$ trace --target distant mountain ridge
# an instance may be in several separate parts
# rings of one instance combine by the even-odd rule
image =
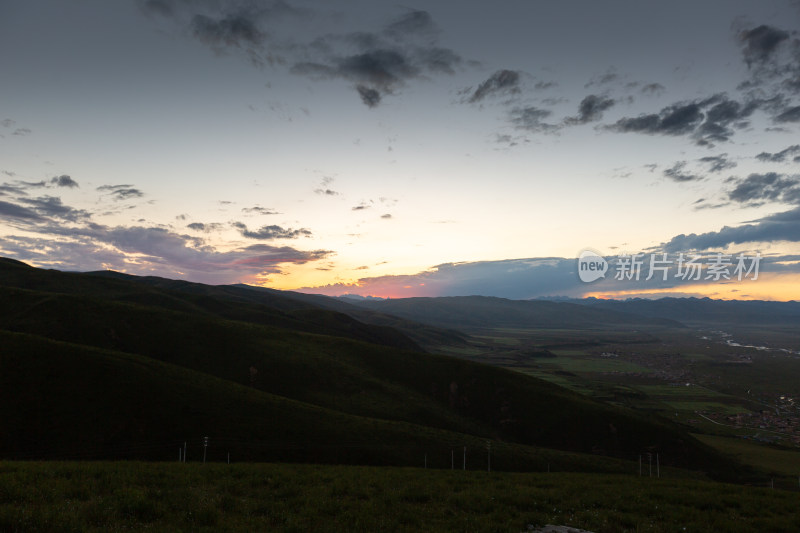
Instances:
[[[641,299],[615,300],[604,300],[591,298],[580,300],[572,300],[574,303],[596,309],[630,313],[642,316],[675,320],[690,324],[723,324],[730,325],[745,324],[749,325],[760,324],[781,324],[785,325],[800,324],[800,302],[794,301],[724,300],[716,300],[708,298],[682,298],[666,297],[657,300]]]
[[[671,318],[644,316],[619,310],[594,308],[574,303],[539,300],[510,300],[501,298],[481,296],[461,296],[457,297],[413,298],[354,301],[357,306],[442,327],[458,329],[475,329],[504,327],[519,328],[586,328],[616,326],[640,326],[685,327],[677,320]]]

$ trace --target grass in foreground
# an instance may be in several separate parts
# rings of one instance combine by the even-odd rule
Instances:
[[[614,475],[562,473],[518,474],[424,469],[274,464],[194,464],[122,462],[112,463],[36,463],[0,462],[0,531],[269,531],[522,531],[549,523],[569,525],[599,532],[646,531],[651,532],[682,531],[800,531],[799,493],[689,480],[661,479]]]

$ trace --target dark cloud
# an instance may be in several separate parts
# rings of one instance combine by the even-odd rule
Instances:
[[[266,225],[255,231],[250,231],[245,224],[239,222],[235,222],[231,225],[239,230],[242,236],[247,238],[263,240],[284,239],[293,239],[301,237],[309,237],[313,234],[309,230],[304,228],[296,229],[285,229],[276,225]]]
[[[796,154],[800,154],[800,145],[792,145],[781,151],[776,153],[761,152],[756,157],[759,161],[776,163],[786,161],[788,157],[793,156]]]
[[[431,16],[428,12],[420,10],[413,10],[406,14],[399,17],[387,25],[385,29],[386,34],[397,39],[402,39],[410,34],[414,34],[425,37],[429,37],[439,32],[438,28]]]
[[[140,190],[132,187],[132,185],[126,184],[120,185],[106,185],[95,188],[97,191],[109,194],[115,201],[125,200],[144,196],[144,193]]]
[[[197,231],[205,231],[207,226],[203,223],[195,222],[196,223],[191,223],[187,225],[187,228]]]
[[[555,125],[543,122],[544,119],[552,115],[552,111],[531,106],[526,107],[515,107],[509,113],[509,120],[516,128],[533,132],[553,132],[559,128]]]
[[[716,156],[708,156],[700,158],[698,161],[705,164],[709,165],[708,171],[716,173],[732,168],[736,167],[738,164],[727,159],[727,153]]]
[[[266,36],[257,26],[254,20],[245,13],[234,15],[228,15],[222,18],[215,19],[204,15],[196,15],[191,22],[191,27],[195,37],[212,47],[234,46],[244,48],[251,46],[260,47]]]
[[[540,81],[534,84],[534,89],[539,90],[545,90],[553,88],[558,86],[558,83],[554,81]]]
[[[336,191],[329,189],[323,189],[319,188],[314,190],[315,194],[330,196],[335,196],[340,194]]]
[[[230,0],[225,2],[169,0],[139,0],[140,8],[154,20],[171,21],[189,32],[195,39],[219,53],[228,52],[243,54],[255,65],[289,65],[290,72],[316,79],[341,79],[351,82],[366,106],[378,106],[385,96],[396,92],[412,79],[421,79],[440,74],[452,74],[463,61],[458,54],[437,44],[439,30],[428,11],[409,10],[375,30],[315,36],[305,29],[316,13],[304,8],[298,8],[281,1]],[[298,23],[290,26],[301,30],[290,32],[284,21],[288,16]]]
[[[684,169],[686,165],[686,161],[680,161],[675,163],[672,167],[664,170],[663,175],[676,182],[681,182],[698,181],[704,179],[702,176],[685,172]]]
[[[32,132],[33,131],[28,128],[17,128],[12,134],[12,135],[17,136],[26,136],[32,133]]]
[[[768,62],[774,55],[778,47],[781,43],[789,38],[789,33],[773,27],[765,25],[762,25],[752,29],[742,31],[739,35],[739,39],[743,46],[742,50],[746,63],[750,67]]]
[[[599,75],[594,76],[591,80],[584,85],[584,88],[588,88],[592,86],[602,85],[606,85],[611,83],[619,79],[619,75],[613,71],[609,71]]]
[[[593,95],[588,95],[580,102],[577,116],[565,119],[565,124],[573,125],[582,124],[598,120],[602,117],[603,112],[613,106],[615,102],[613,99],[601,96]]]
[[[45,220],[33,210],[15,204],[3,201],[0,201],[0,218],[6,218],[19,219],[27,221],[36,221]]]
[[[800,242],[800,207],[788,211],[768,216],[752,223],[734,227],[726,226],[718,231],[700,234],[678,235],[662,246],[663,250],[670,253],[682,251],[718,249],[724,248],[732,244],[737,244],[757,242],[774,242],[781,241]]]
[[[761,205],[767,202],[780,202],[800,205],[800,175],[789,175],[769,172],[762,174],[754,173],[743,179],[734,179],[735,187],[728,192],[729,199],[736,202],[752,206]]]
[[[380,215],[382,219],[391,219],[392,217],[392,215],[387,213],[387,214]]]
[[[60,198],[49,196],[34,198],[23,198],[18,201],[27,206],[35,211],[44,218],[55,218],[73,222],[87,219],[91,216],[89,212],[71,207],[63,204]]]
[[[786,109],[775,117],[775,121],[780,123],[793,122],[800,122],[800,106],[795,106]]]
[[[316,40],[313,46],[306,47],[306,56],[318,56],[313,60],[296,61],[291,68],[292,73],[317,78],[342,79],[352,82],[363,103],[369,107],[378,106],[385,95],[393,94],[411,80],[438,74],[452,74],[462,62],[461,57],[452,50],[438,46],[435,37],[435,25],[426,11],[413,11],[391,22],[378,32],[356,32],[344,35],[330,35]],[[355,47],[357,52],[343,50]]]
[[[356,285],[339,284],[301,289],[307,292],[326,294],[356,293],[363,295],[375,295],[444,296],[483,295],[519,299],[527,299],[539,296],[556,295],[580,295],[587,290],[587,286],[579,281],[576,272],[576,259],[539,258],[440,264],[417,274],[380,276],[359,279]]]
[[[632,118],[621,118],[610,128],[622,132],[631,132],[651,134],[682,135],[693,132],[703,119],[701,108],[697,103],[681,105],[675,105],[662,109],[659,114],[647,114]]]
[[[253,206],[255,207],[242,208],[242,212],[260,215],[271,215],[280,214],[280,213],[272,209],[259,206]]]
[[[740,89],[753,90],[763,94],[769,94],[784,101],[786,94],[800,94],[800,39],[792,38],[792,33],[772,26],[762,25],[757,27],[740,31],[738,37],[742,47],[743,58],[750,72],[750,78],[738,86]],[[779,122],[800,120],[793,117],[791,110],[775,111],[776,118]]]
[[[748,125],[747,120],[757,108],[767,104],[761,101],[753,100],[745,104],[730,99],[722,93],[702,100],[680,103],[663,108],[659,113],[644,114],[637,117],[621,118],[607,129],[619,132],[630,132],[654,135],[691,136],[698,145],[713,146],[713,142],[726,142],[734,135],[734,128],[740,129]]]
[[[361,202],[360,204],[351,208],[352,211],[357,211],[369,209],[371,206],[370,204],[365,202]]]
[[[381,94],[378,90],[361,85],[357,85],[356,89],[364,104],[371,108],[375,107],[380,103],[381,99]]]
[[[17,180],[10,183],[4,183],[0,185],[0,191],[10,194],[20,196],[27,196],[27,190],[32,189],[47,187],[45,181],[37,182],[28,182]]]
[[[79,184],[75,181],[68,175],[63,175],[54,177],[50,181],[50,183],[58,187],[65,187],[72,188],[79,187]]]
[[[654,95],[658,95],[663,94],[666,89],[662,84],[658,83],[650,83],[642,86],[641,91],[643,94]]]
[[[0,120],[0,125],[1,125],[6,128],[9,128],[15,124],[16,124],[16,121],[11,119],[6,118],[1,121]]]
[[[520,89],[520,73],[517,71],[505,69],[497,71],[479,85],[468,99],[468,103],[476,103],[483,100],[484,98],[498,94],[512,94],[519,93]]]

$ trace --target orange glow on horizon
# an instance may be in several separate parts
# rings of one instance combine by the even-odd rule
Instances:
[[[746,280],[721,283],[688,284],[662,289],[651,289],[612,291],[598,291],[583,293],[584,298],[593,297],[601,299],[618,299],[642,297],[668,297],[673,294],[684,295],[688,294],[722,300],[766,300],[781,301],[800,300],[800,274],[792,273],[783,274],[767,273],[761,273],[758,280]]]

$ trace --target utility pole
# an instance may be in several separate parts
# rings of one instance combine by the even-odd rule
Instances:
[[[467,469],[466,468],[466,446],[464,446],[463,451],[463,470]]]
[[[451,470],[454,470],[454,449],[451,448]]]
[[[657,461],[657,477],[660,478],[660,468],[659,455],[657,452],[656,457]]]
[[[208,443],[208,436],[204,437],[204,441],[203,460],[203,464],[205,464],[206,460],[206,455]]]
[[[487,472],[491,472],[491,443],[490,441],[486,441],[487,449]]]
[[[649,465],[649,477],[652,477],[652,454],[650,453],[648,453]]]
[[[424,468],[427,468],[427,453],[425,453],[424,456]]]
[[[185,440],[183,450],[183,460],[184,464],[186,461],[186,457],[187,443]]]
[[[642,475],[642,457],[640,453],[639,455],[639,472],[640,478]]]

